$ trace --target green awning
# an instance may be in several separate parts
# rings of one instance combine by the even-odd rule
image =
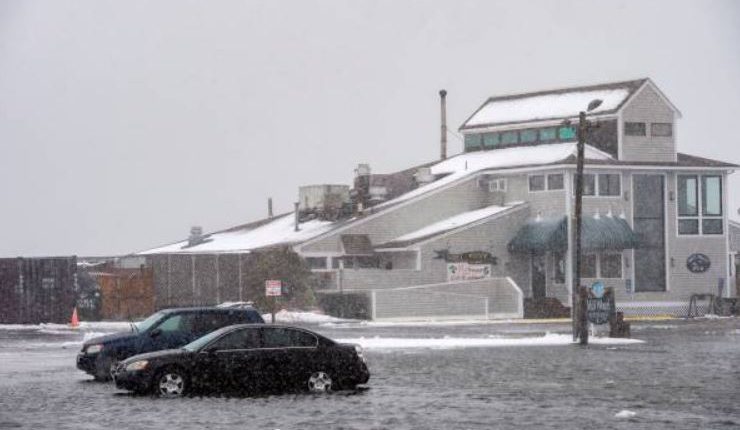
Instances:
[[[567,249],[568,235],[568,226],[565,217],[551,219],[533,220],[524,225],[509,243],[508,247],[510,252],[526,252],[563,251]],[[586,250],[619,250],[636,248],[637,238],[627,222],[620,217],[604,216],[596,218],[592,216],[582,217],[582,247]]]

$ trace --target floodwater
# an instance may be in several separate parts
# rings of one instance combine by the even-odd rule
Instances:
[[[82,334],[63,331],[0,330],[0,428],[59,429],[221,428],[258,429],[433,429],[545,428],[560,429],[588,428],[603,429],[740,429],[740,318],[706,320],[633,323],[633,336],[647,342],[632,345],[463,347],[439,349],[417,348],[369,349],[365,351],[372,375],[366,388],[323,395],[296,394],[261,397],[197,397],[177,399],[132,396],[110,384],[96,382],[73,366]],[[436,326],[388,326],[340,325],[307,326],[333,338],[452,338],[541,336],[547,331],[566,333],[568,327],[539,324],[511,324]]]

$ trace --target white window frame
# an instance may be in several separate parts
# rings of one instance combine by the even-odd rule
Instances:
[[[718,173],[685,173],[681,174],[676,174],[675,181],[675,194],[676,236],[680,238],[715,237],[721,237],[727,234],[726,228],[724,220],[725,216],[724,197],[726,190],[723,175]],[[679,192],[679,177],[691,177],[696,178],[697,184],[697,215],[679,215],[679,209],[681,196]],[[721,215],[703,215],[703,199],[704,195],[703,184],[703,177],[715,177],[719,178],[720,184],[720,203]],[[703,219],[722,221],[722,233],[704,234],[703,223]],[[680,220],[697,220],[698,226],[698,230],[696,234],[692,233],[680,233],[679,224]]]
[[[595,277],[581,277],[588,279],[611,280],[621,280],[625,279],[625,272],[624,257],[623,252],[617,251],[605,251],[601,252],[592,252],[584,253],[583,256],[590,255],[595,255]],[[620,277],[603,277],[601,269],[601,255],[615,255],[619,256],[620,260]]]
[[[497,178],[489,181],[489,192],[494,192],[499,191],[506,192],[507,190],[507,182],[506,178]]]
[[[623,176],[622,172],[615,172],[611,171],[601,172],[584,172],[584,176],[587,175],[594,175],[594,194],[590,195],[583,194],[583,198],[592,198],[615,199],[621,199],[624,192],[623,185],[624,185]],[[600,195],[600,189],[599,184],[601,175],[606,175],[611,174],[617,175],[619,183],[620,192],[615,195]],[[575,194],[575,172],[573,175],[574,196]]]
[[[563,191],[565,188],[565,174],[562,172],[558,172],[554,173],[549,173],[545,175],[546,177],[546,190],[549,191]],[[560,188],[551,188],[550,183],[550,177],[552,176],[556,176],[559,175],[562,177],[562,187]]]
[[[544,174],[531,174],[527,175],[527,185],[529,193],[538,193],[547,192],[547,175],[543,173]],[[542,177],[543,181],[543,189],[539,190],[533,190],[531,187],[531,177],[538,177],[536,176]]]

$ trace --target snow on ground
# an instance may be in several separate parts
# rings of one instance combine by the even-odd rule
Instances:
[[[281,310],[275,314],[276,323],[287,323],[291,324],[300,323],[314,324],[351,322],[357,320],[351,320],[343,319],[323,314],[312,312],[293,311]],[[267,313],[262,315],[263,319],[267,322],[271,322],[271,314]]]
[[[598,99],[602,100],[602,104],[589,113],[597,113],[612,110],[618,107],[630,93],[625,87],[616,89],[602,89],[587,91],[576,91],[557,94],[544,94],[489,101],[486,105],[472,116],[463,126],[469,126],[506,123],[532,120],[571,117],[577,117],[580,111],[584,110],[592,100]]]
[[[498,337],[490,336],[486,338],[458,338],[454,337],[432,338],[387,338],[383,337],[338,339],[339,342],[358,344],[367,349],[408,349],[417,348],[438,349],[484,347],[533,346],[555,346],[570,345],[574,343],[571,335],[548,333],[540,337]],[[636,339],[606,338],[590,338],[589,343],[597,345],[623,345],[644,343],[644,341]]]

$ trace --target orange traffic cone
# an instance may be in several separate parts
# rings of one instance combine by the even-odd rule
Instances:
[[[69,326],[73,328],[78,328],[80,324],[76,307],[74,307]]]

